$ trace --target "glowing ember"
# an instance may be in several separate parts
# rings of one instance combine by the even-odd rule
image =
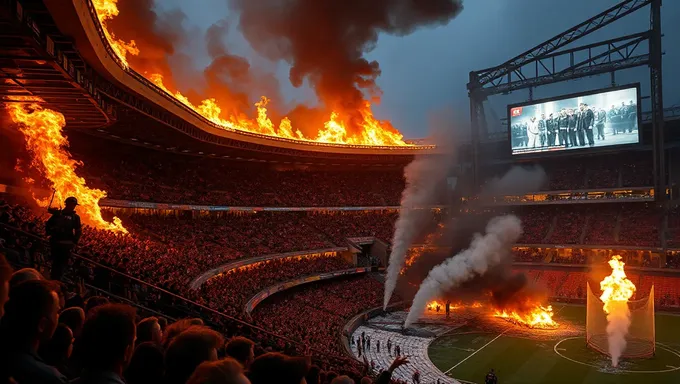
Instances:
[[[270,101],[264,96],[255,105],[257,109],[257,119],[249,119],[242,113],[225,116],[225,109],[220,106],[228,104],[212,98],[205,99],[197,103],[192,103],[182,92],[169,90],[163,81],[163,75],[158,73],[143,74],[158,87],[188,107],[223,129],[235,131],[244,131],[282,138],[311,142],[341,144],[376,146],[408,146],[412,145],[404,142],[403,137],[388,121],[382,121],[375,119],[371,110],[371,104],[366,101],[364,107],[358,111],[351,111],[353,116],[359,115],[362,120],[354,124],[360,128],[360,132],[351,133],[348,129],[350,118],[354,121],[357,117],[350,117],[348,113],[332,112],[328,121],[324,122],[324,127],[318,130],[315,137],[307,137],[299,130],[292,127],[291,122],[287,117],[283,118],[277,128],[267,116],[266,104]],[[99,21],[108,42],[126,69],[129,65],[127,59],[129,55],[138,56],[140,51],[134,40],[128,42],[118,39],[108,26],[107,22],[118,16],[119,12],[117,5],[118,0],[92,0]]]
[[[558,327],[559,324],[552,319],[553,315],[553,311],[551,305],[545,306],[538,305],[533,309],[525,313],[519,313],[515,311],[496,311],[494,315],[496,317],[502,318],[513,323],[531,328],[550,329]]]
[[[77,198],[80,205],[77,211],[85,224],[98,228],[118,232],[127,233],[120,220],[115,216],[112,223],[106,222],[102,217],[98,203],[101,199],[106,197],[106,192],[96,189],[92,189],[87,187],[83,178],[76,175],[75,169],[83,163],[75,160],[66,149],[68,141],[62,134],[62,129],[65,125],[65,119],[62,114],[49,109],[44,109],[37,104],[27,104],[9,103],[7,108],[12,119],[17,124],[25,139],[28,151],[33,155],[31,165],[40,171],[51,184],[54,190],[54,202],[61,204],[69,195]],[[47,207],[50,199],[35,199],[40,206]]]

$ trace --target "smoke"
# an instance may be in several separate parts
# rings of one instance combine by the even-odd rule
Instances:
[[[608,303],[607,324],[606,330],[608,337],[608,349],[611,356],[612,366],[617,368],[620,358],[627,346],[626,338],[631,324],[630,311],[627,301],[613,301]]]
[[[485,235],[475,234],[468,249],[464,250],[431,270],[417,292],[405,322],[405,327],[409,326],[424,312],[429,301],[475,277],[483,275],[492,267],[499,264],[512,255],[507,251],[513,243],[518,239],[522,232],[521,222],[515,215],[507,215],[492,218],[487,225]]]
[[[230,0],[231,8],[240,14],[239,28],[252,47],[262,55],[272,60],[283,60],[291,64],[289,78],[292,86],[301,87],[306,80],[314,89],[319,99],[329,108],[347,114],[350,133],[358,132],[355,122],[364,121],[359,112],[365,108],[365,91],[378,100],[381,92],[375,81],[381,72],[378,62],[367,60],[363,55],[375,48],[380,32],[401,36],[411,33],[420,27],[444,25],[454,18],[462,9],[461,0],[433,0],[423,1],[401,0],[259,0]]]
[[[546,183],[547,176],[543,168],[538,165],[531,166],[514,166],[501,177],[495,177],[487,181],[481,195],[494,195],[501,194],[505,195],[512,194],[524,194],[530,192],[536,192]]]
[[[454,162],[452,139],[447,137],[447,132],[434,132],[432,136],[442,138],[442,148],[445,154],[440,156],[426,155],[418,155],[404,170],[406,185],[401,198],[399,217],[395,224],[395,230],[392,242],[392,251],[390,255],[386,276],[384,302],[384,308],[386,308],[396,287],[398,278],[405,261],[407,252],[416,237],[422,234],[424,227],[432,219],[432,211],[426,207],[436,204],[444,189],[445,181]]]

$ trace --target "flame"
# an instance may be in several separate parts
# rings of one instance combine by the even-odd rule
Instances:
[[[444,228],[444,223],[437,223],[437,230],[432,232],[427,235],[424,241],[424,246],[417,248],[412,248],[408,250],[408,253],[404,263],[404,267],[400,270],[400,275],[404,275],[407,269],[411,266],[427,251],[433,249],[435,241],[441,238],[444,233],[440,231]]]
[[[47,180],[51,183],[54,190],[54,201],[63,202],[67,197],[72,196],[76,197],[80,205],[77,212],[81,214],[84,223],[100,229],[104,229],[117,232],[127,233],[119,218],[114,217],[112,224],[102,218],[98,202],[106,196],[106,192],[96,189],[92,189],[87,187],[83,178],[76,175],[75,170],[77,166],[81,166],[82,162],[74,160],[66,149],[68,142],[62,133],[62,129],[65,125],[65,118],[62,114],[52,110],[43,108],[37,104],[27,104],[9,103],[7,108],[12,119],[18,126],[25,138],[27,148],[33,157],[31,165],[40,170]],[[41,199],[33,197],[40,206],[47,207],[51,199]]]
[[[601,281],[600,286],[603,292],[600,298],[603,303],[603,308],[606,313],[610,313],[613,306],[617,303],[625,303],[634,295],[636,288],[633,282],[628,279],[625,273],[624,268],[625,263],[621,261],[621,256],[615,255],[610,259],[609,264],[612,269],[612,273]]]
[[[435,300],[436,301],[432,301],[427,304],[427,310],[432,311],[436,311],[438,306],[440,308],[440,312],[446,306],[440,303]]]
[[[337,144],[376,146],[412,146],[403,140],[403,135],[396,130],[388,121],[377,120],[373,115],[370,102],[366,101],[362,109],[358,111],[351,111],[353,116],[358,114],[361,118],[361,122],[355,123],[361,130],[357,133],[350,133],[348,129],[350,117],[350,113],[332,112],[324,127],[317,132],[316,137],[307,137],[299,130],[293,128],[291,122],[287,117],[283,118],[277,128],[267,116],[266,107],[270,100],[263,96],[260,101],[254,104],[257,110],[257,116],[254,120],[248,118],[243,114],[232,115],[225,118],[219,100],[212,98],[206,99],[195,105],[182,92],[169,90],[163,82],[163,75],[158,73],[143,75],[162,90],[221,128],[233,131],[244,131],[282,138],[311,142]],[[134,40],[128,42],[118,39],[108,26],[108,22],[119,15],[117,0],[93,0],[93,5],[105,37],[125,69],[129,69],[128,55],[138,56],[140,51]]]
[[[546,306],[538,305],[531,310],[525,313],[519,313],[515,311],[497,310],[494,315],[495,317],[502,318],[511,322],[517,324],[531,328],[549,329],[558,327],[559,324],[553,320],[553,310],[551,305]]]

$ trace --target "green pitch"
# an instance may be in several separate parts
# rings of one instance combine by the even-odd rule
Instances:
[[[658,383],[680,383],[680,316],[656,313],[656,330],[657,352],[653,358],[631,361],[622,361],[618,369],[613,369],[608,358],[585,347],[585,335],[566,338],[555,335],[553,339],[538,340],[523,336],[513,336],[503,333],[486,333],[473,326],[460,328],[432,342],[428,351],[430,359],[441,371],[454,378],[474,383],[482,383],[487,371],[494,368],[501,384],[516,383],[565,383],[574,384],[587,383],[600,384],[615,383],[619,384]],[[585,322],[585,307],[556,304],[552,307],[557,311],[556,321],[568,321],[582,326]]]

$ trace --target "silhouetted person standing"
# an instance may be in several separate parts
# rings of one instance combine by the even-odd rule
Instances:
[[[50,278],[53,280],[61,280],[72,250],[78,242],[82,234],[82,229],[80,217],[75,212],[75,208],[78,204],[76,197],[68,197],[65,201],[65,206],[63,209],[50,211],[52,215],[46,224],[46,232],[49,237],[51,250],[52,266]]]

